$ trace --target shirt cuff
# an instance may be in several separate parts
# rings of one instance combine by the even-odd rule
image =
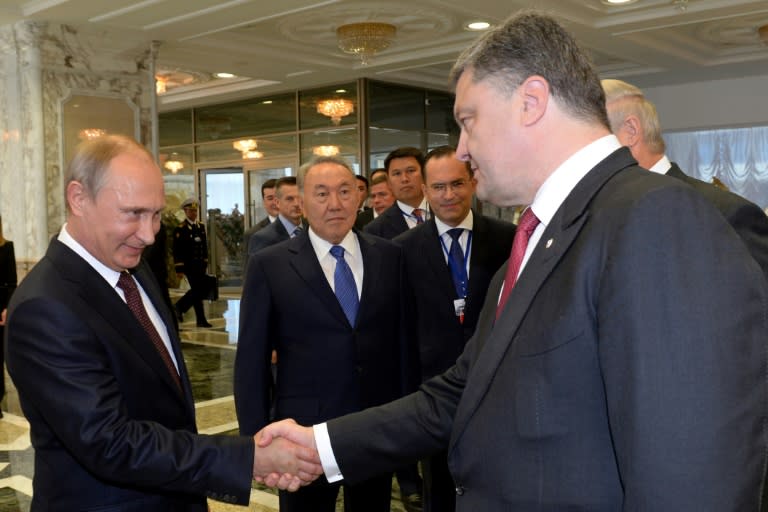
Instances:
[[[326,423],[314,425],[313,429],[316,445],[324,473],[328,482],[333,483],[341,480],[344,478],[339,468],[333,452]]]

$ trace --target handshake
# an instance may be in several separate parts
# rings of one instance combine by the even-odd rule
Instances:
[[[300,426],[294,421],[290,419],[270,424],[254,435],[255,450],[253,476],[255,480],[270,487],[275,487],[293,492],[317,479],[323,472],[314,437],[313,428]]]

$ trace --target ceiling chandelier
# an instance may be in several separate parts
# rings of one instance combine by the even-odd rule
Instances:
[[[243,153],[257,149],[257,141],[254,139],[240,139],[242,140],[237,140],[233,142],[233,148]]]
[[[335,156],[339,154],[340,150],[339,146],[335,145],[321,145],[313,147],[313,154],[317,156]]]
[[[325,100],[322,100],[317,103],[317,113],[330,117],[334,125],[339,125],[342,117],[352,114],[354,111],[354,104],[351,100],[343,99],[329,99]]]
[[[377,22],[361,22],[339,26],[336,31],[339,49],[347,53],[359,56],[363,65],[367,65],[372,56],[390,46],[396,33],[396,27],[392,24]]]
[[[82,140],[92,140],[100,137],[106,135],[106,130],[98,128],[87,128],[81,129],[78,133],[78,138]]]
[[[177,174],[179,170],[183,169],[184,165],[179,159],[178,153],[173,152],[168,160],[163,164],[164,168],[168,169],[172,174]]]
[[[262,152],[255,150],[250,150],[242,153],[243,160],[244,159],[258,159],[263,158],[264,154]]]

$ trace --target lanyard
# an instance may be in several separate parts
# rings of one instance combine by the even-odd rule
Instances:
[[[406,217],[412,220],[418,224],[418,218],[414,215],[412,213],[408,213],[403,210],[400,208],[401,213]],[[421,210],[425,213],[424,214],[422,220],[423,223],[426,223],[428,215],[428,210],[424,209]]]
[[[464,275],[468,276],[469,270],[469,261],[468,256],[470,252],[472,241],[472,237],[473,233],[472,230],[467,230],[468,234],[466,248],[464,254],[464,261],[466,274]],[[450,264],[449,250],[445,243],[444,239],[441,234],[439,237],[441,244],[446,256],[447,260]],[[457,238],[456,242],[457,244],[459,240]]]

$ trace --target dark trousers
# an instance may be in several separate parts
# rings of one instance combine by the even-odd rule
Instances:
[[[279,512],[335,512],[338,493],[340,488],[344,488],[344,512],[390,512],[391,486],[392,474],[378,476],[354,485],[348,485],[341,482],[329,484],[323,476],[311,484],[293,493],[280,490],[279,497]]]
[[[398,468],[395,472],[399,487],[401,496],[406,496],[414,494],[422,494],[423,490],[423,482],[418,470],[418,464],[414,463]]]
[[[189,282],[190,288],[176,303],[175,307],[182,314],[193,306],[195,312],[197,323],[205,322],[206,320],[202,301],[206,293],[206,282],[204,278],[206,272],[189,272],[185,274]]]
[[[424,485],[423,508],[423,512],[451,512],[455,511],[455,501],[456,499],[455,484],[449,470],[447,462],[447,453],[443,452],[422,461],[422,465],[424,476]]]

